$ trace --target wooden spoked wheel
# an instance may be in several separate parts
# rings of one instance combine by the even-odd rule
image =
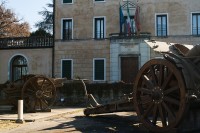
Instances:
[[[150,130],[154,132],[164,132],[177,127],[181,120],[185,112],[186,108],[186,95],[185,84],[182,75],[180,71],[175,65],[168,61],[164,59],[153,59],[148,62],[142,67],[137,75],[134,87],[134,100],[136,112],[144,126]]]
[[[26,111],[29,112],[34,112],[38,110],[39,111],[44,111],[50,108],[54,103],[56,99],[56,89],[54,83],[48,78],[44,76],[36,76],[29,78],[25,83],[22,89],[22,98],[24,101],[24,106]]]

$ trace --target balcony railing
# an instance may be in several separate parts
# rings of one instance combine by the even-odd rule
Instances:
[[[138,34],[134,33],[129,33],[131,34],[125,33],[113,33],[109,35],[109,36],[111,40],[114,39],[125,39],[140,38],[148,38],[152,35],[151,34],[146,32],[142,32]]]
[[[37,48],[50,48],[54,46],[53,37],[18,37],[14,38],[0,38],[0,49],[20,49]]]

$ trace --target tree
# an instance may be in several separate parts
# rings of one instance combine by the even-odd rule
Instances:
[[[43,20],[36,23],[35,26],[36,27],[39,29],[43,29],[43,30],[47,31],[47,32],[52,34],[53,32],[53,5],[54,7],[53,2],[53,0],[52,1],[52,3],[50,3],[46,4],[48,8],[52,8],[52,10],[48,10],[48,9],[44,7],[43,9],[45,10],[38,12],[38,13],[43,16]]]
[[[33,36],[37,37],[38,36],[52,36],[50,33],[46,32],[47,31],[41,28],[40,28],[34,32],[33,32],[29,35],[32,37]]]
[[[25,37],[30,35],[30,27],[28,23],[26,22],[20,23],[21,20],[18,19],[15,14],[11,9],[6,9],[5,5],[5,1],[4,1],[0,3],[0,38],[11,37]]]

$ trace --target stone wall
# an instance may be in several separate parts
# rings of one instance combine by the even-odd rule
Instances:
[[[44,48],[40,49],[17,49],[1,50],[0,53],[0,59],[1,63],[0,68],[0,83],[3,83],[10,79],[10,68],[11,70],[10,62],[12,58],[18,55],[20,55],[26,58],[28,67],[28,74],[42,74],[47,76],[50,77],[52,76],[52,48]]]
[[[65,59],[69,59],[73,60],[73,78],[77,77],[77,76],[83,79],[88,79],[91,81],[93,81],[93,59],[98,58],[105,58],[106,60],[106,81],[109,81],[110,63],[110,59],[109,54],[110,56],[109,40],[102,40],[98,41],[90,40],[82,40],[78,41],[57,41],[55,47],[55,77],[61,77],[61,60]]]
[[[106,104],[120,99],[125,95],[123,94],[128,94],[132,92],[133,90],[133,84],[116,83],[108,84],[110,83],[106,83],[102,84],[86,84],[86,89],[87,87],[88,94],[92,94],[94,96],[98,103],[102,104]],[[85,105],[86,102],[84,89],[82,84],[80,83],[73,83],[69,84],[70,83],[66,84],[61,88],[58,89],[57,104],[58,105],[81,105],[79,106]],[[65,100],[62,102],[60,102],[61,100],[62,97]]]

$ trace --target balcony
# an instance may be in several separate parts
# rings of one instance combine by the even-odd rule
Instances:
[[[125,33],[115,33],[109,34],[109,36],[111,40],[120,39],[131,39],[146,38],[150,38],[151,34],[146,32],[142,32],[138,34],[134,33],[129,33],[131,34]]]
[[[54,47],[54,41],[53,37],[18,37],[14,38],[0,38],[0,50],[7,49],[25,49],[42,48],[50,48]]]

